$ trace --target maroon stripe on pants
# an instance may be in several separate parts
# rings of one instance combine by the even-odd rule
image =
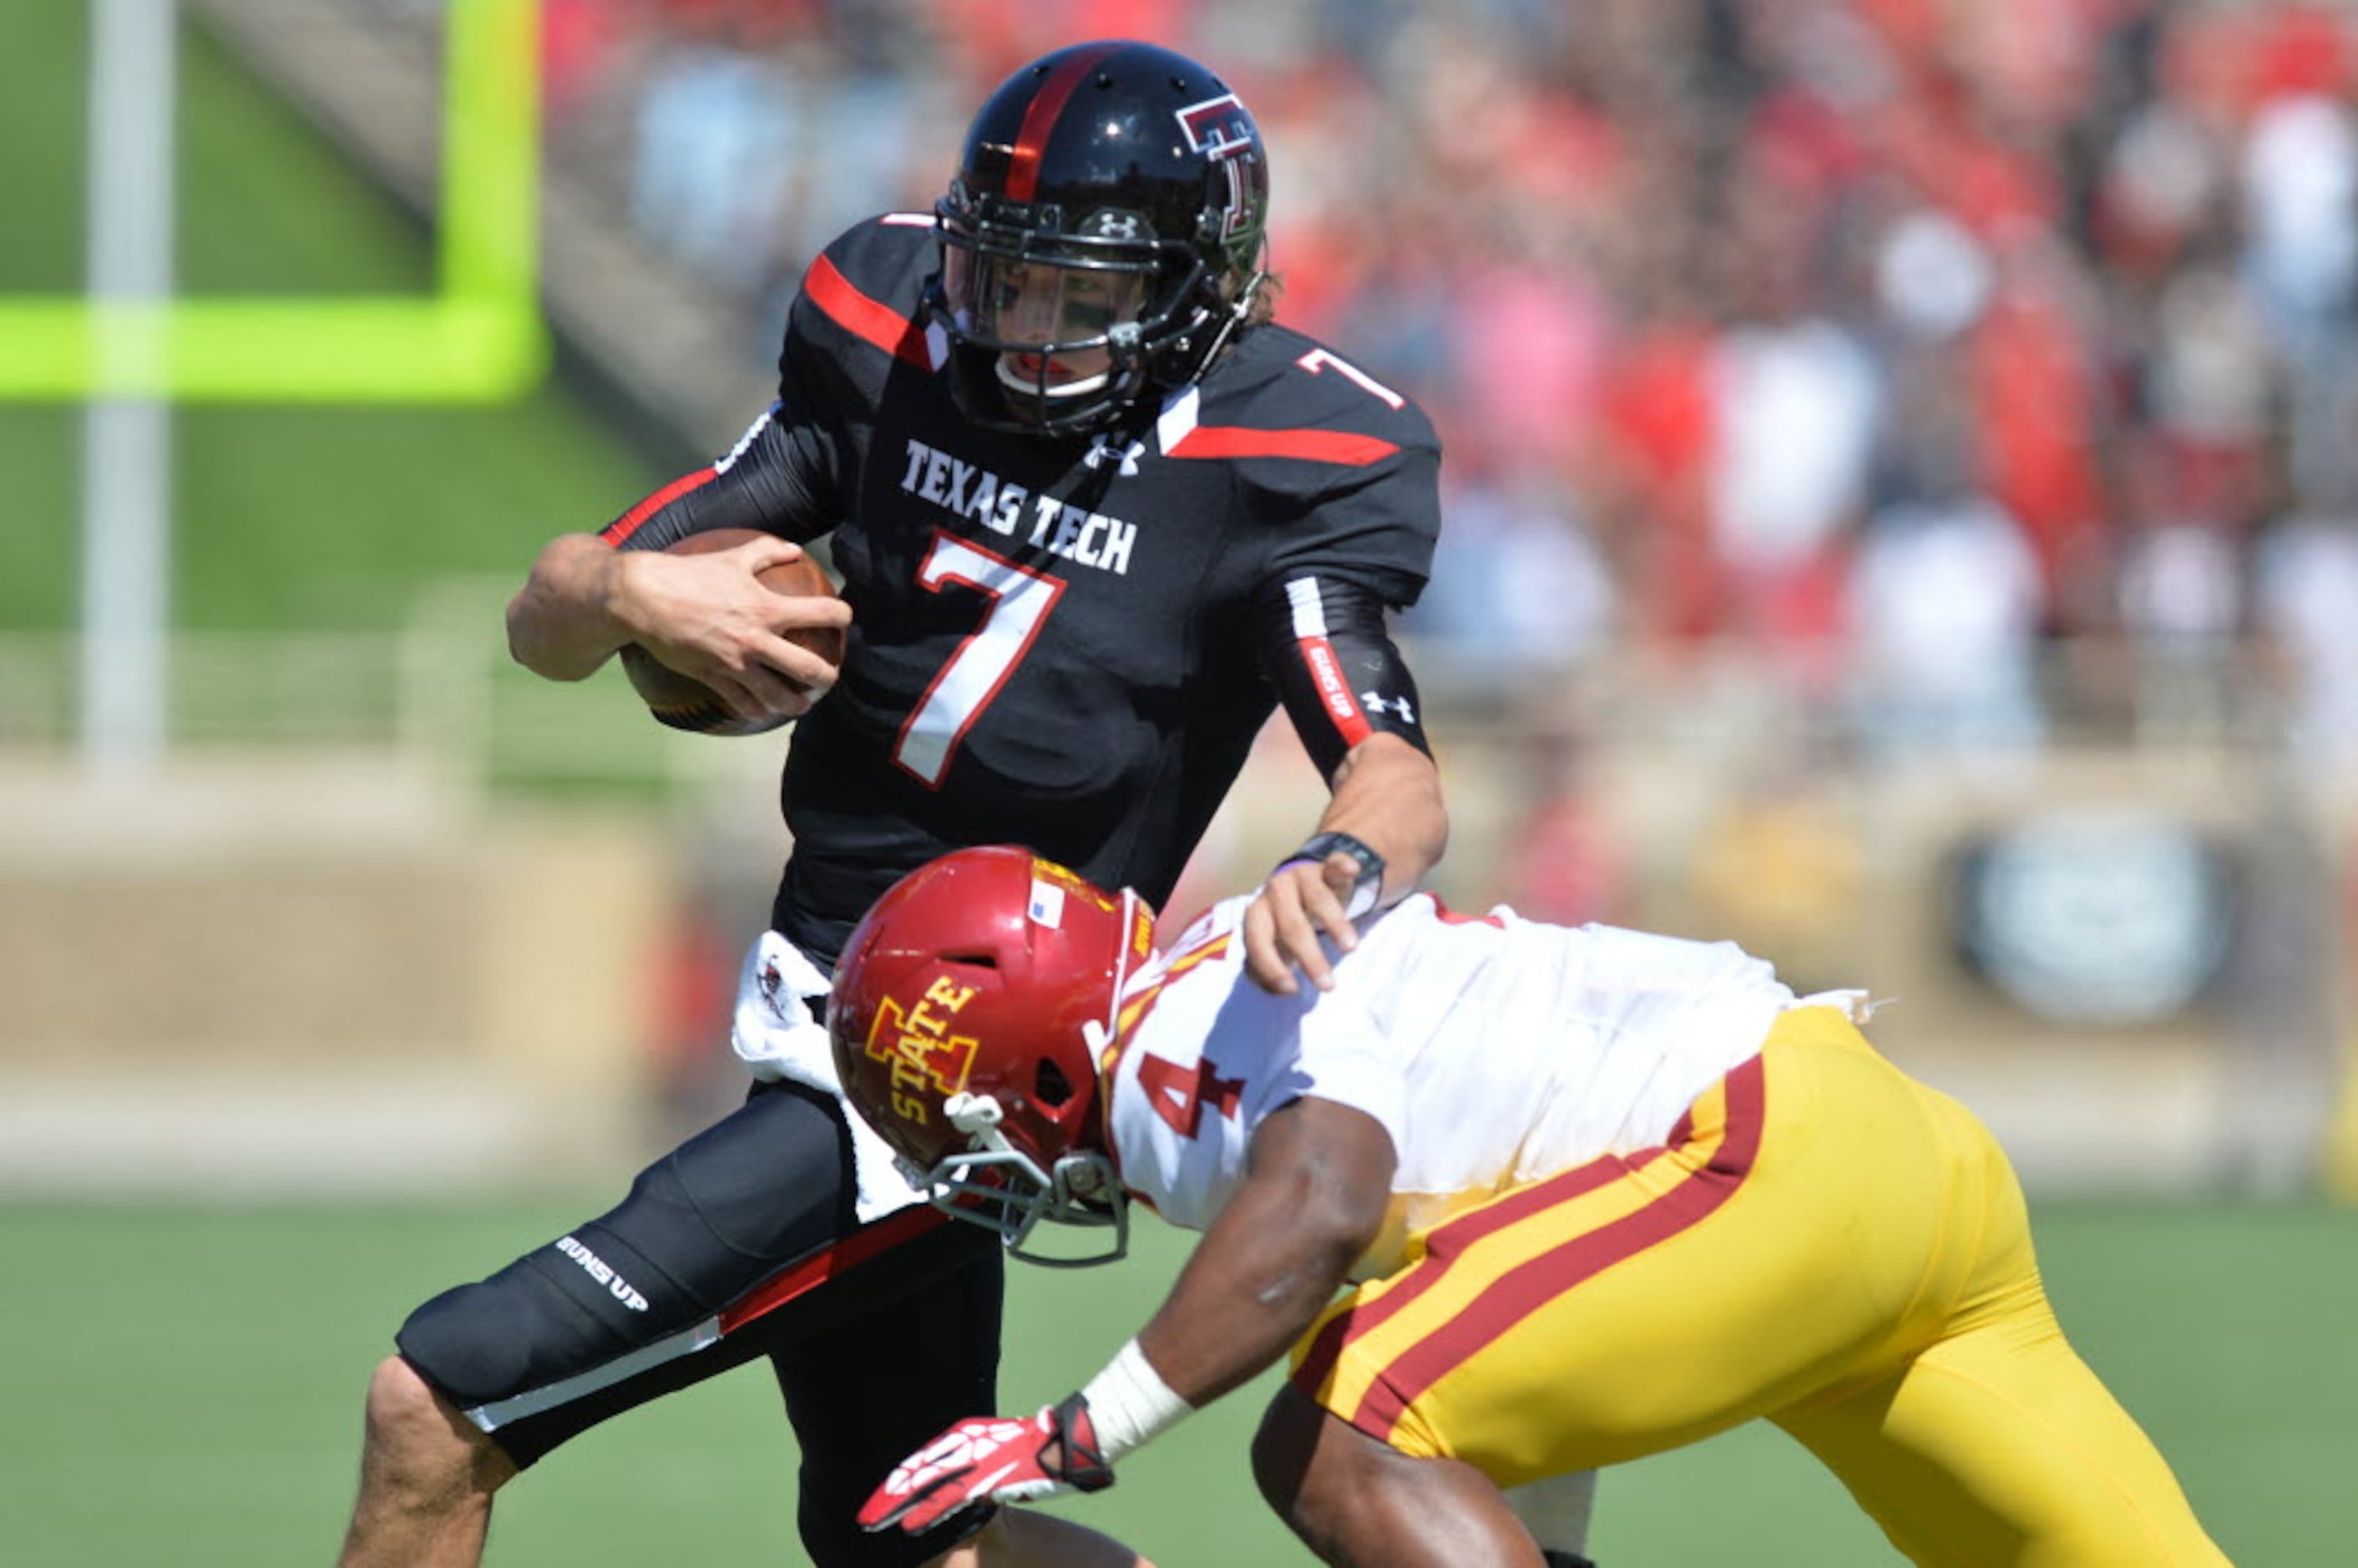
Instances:
[[[1484,1290],[1467,1308],[1387,1367],[1348,1418],[1354,1426],[1380,1439],[1388,1437],[1410,1404],[1449,1372],[1520,1325],[1536,1311],[1587,1280],[1699,1223],[1732,1197],[1749,1173],[1758,1152],[1765,1109],[1765,1065],[1758,1054],[1725,1076],[1726,1131],[1711,1162],[1641,1209],[1520,1263]]]

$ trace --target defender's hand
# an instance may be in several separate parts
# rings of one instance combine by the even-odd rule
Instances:
[[[1362,871],[1360,862],[1349,854],[1336,850],[1320,860],[1291,860],[1278,867],[1245,913],[1244,925],[1248,975],[1265,990],[1286,996],[1297,992],[1296,968],[1321,990],[1333,989],[1332,971],[1319,937],[1331,935],[1341,951],[1350,951],[1358,937],[1347,906]]]
[[[1025,1502],[1070,1491],[1093,1492],[1113,1485],[1114,1476],[1100,1452],[1085,1398],[1077,1393],[1026,1421],[995,1417],[973,1418],[956,1424],[900,1464],[871,1497],[858,1516],[861,1529],[873,1532],[897,1527],[911,1534],[922,1533],[959,1509],[983,1502]]]

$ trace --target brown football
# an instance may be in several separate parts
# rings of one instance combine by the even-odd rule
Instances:
[[[631,643],[621,649],[621,662],[630,682],[657,720],[672,728],[709,735],[740,736],[767,732],[792,721],[783,716],[748,720],[736,716],[710,687],[664,665],[641,646]],[[835,595],[838,589],[824,569],[811,557],[806,556],[762,570],[758,579],[772,590],[786,596]],[[766,536],[754,529],[723,528],[695,534],[667,547],[670,554],[700,554],[730,549]],[[845,649],[845,633],[834,627],[785,633],[786,638],[839,665]]]

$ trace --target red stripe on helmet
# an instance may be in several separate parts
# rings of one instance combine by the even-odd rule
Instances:
[[[1108,43],[1076,53],[1053,70],[1027,107],[1011,155],[1006,194],[1011,200],[1028,202],[1035,199],[1041,160],[1049,137],[1068,100],[1086,77],[1100,61],[1122,47],[1118,43]]]

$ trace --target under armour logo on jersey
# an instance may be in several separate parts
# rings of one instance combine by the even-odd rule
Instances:
[[[1396,712],[1401,723],[1412,724],[1416,722],[1411,699],[1404,696],[1389,699],[1374,690],[1359,694],[1360,702],[1367,710],[1379,716],[1388,712]]]
[[[1085,458],[1086,466],[1093,470],[1100,469],[1109,461],[1118,461],[1120,477],[1134,477],[1140,472],[1139,460],[1146,450],[1145,442],[1133,440],[1128,441],[1118,449],[1110,438],[1099,433]]]

